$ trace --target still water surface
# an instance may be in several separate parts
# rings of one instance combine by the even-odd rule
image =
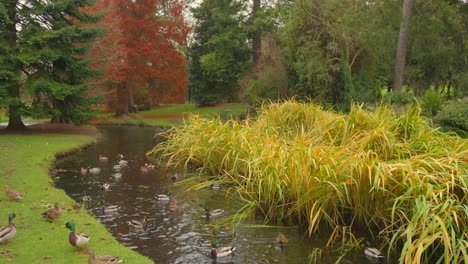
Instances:
[[[76,201],[81,202],[84,192],[93,199],[87,205],[87,209],[93,213],[122,244],[149,257],[157,263],[260,263],[296,264],[309,263],[308,258],[314,248],[324,248],[326,240],[318,238],[308,239],[304,231],[296,227],[274,226],[263,226],[261,221],[242,222],[234,226],[228,225],[215,225],[223,218],[207,221],[204,208],[221,208],[225,210],[225,215],[232,215],[243,205],[233,197],[227,197],[225,190],[215,191],[210,188],[187,192],[187,186],[176,184],[170,177],[178,175],[176,182],[188,177],[183,172],[172,169],[167,170],[157,167],[152,173],[141,173],[140,166],[149,162],[144,154],[162,139],[154,137],[154,128],[128,127],[99,127],[103,137],[95,144],[70,156],[57,161],[56,168],[59,172],[53,176],[57,187],[63,189]],[[233,245],[237,248],[234,255],[213,260],[209,254],[210,249],[208,243],[215,238],[219,246]],[[174,212],[169,212],[169,202],[155,201],[154,195],[168,192],[172,193],[179,208]],[[115,172],[112,167],[117,163],[119,153],[124,154],[124,160],[128,160],[128,166],[123,168],[121,179],[112,176]],[[358,251],[355,255],[348,254],[340,263],[373,263]],[[146,216],[149,225],[143,230],[136,230],[127,223],[133,219],[142,220]],[[289,244],[282,249],[274,242],[280,231],[289,239]],[[121,208],[115,213],[104,213],[101,200],[106,201],[107,205],[117,205]],[[101,172],[97,175],[87,174],[83,176],[80,172],[80,167],[101,168]],[[339,256],[327,255],[319,263],[335,263]],[[106,191],[99,189],[103,183],[110,183],[110,188]],[[108,161],[99,161],[99,154],[108,157]]]

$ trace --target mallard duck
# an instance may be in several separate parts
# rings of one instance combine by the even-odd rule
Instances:
[[[211,256],[215,258],[228,256],[228,255],[232,254],[235,249],[235,247],[217,247],[217,243],[214,239],[211,243]]]
[[[160,194],[153,197],[158,201],[169,201],[171,196],[171,192],[167,192],[166,194]]]
[[[169,211],[172,212],[176,212],[179,208],[179,206],[178,206],[176,201],[175,200],[171,201],[171,202],[169,206]]]
[[[122,154],[118,154],[117,157],[120,161],[121,160],[124,158],[124,155]]]
[[[87,196],[86,192],[83,192],[83,194],[82,201],[85,202],[91,202],[92,198],[88,195]]]
[[[222,188],[223,187],[219,184],[211,184],[210,187],[212,190],[221,190]]]
[[[11,200],[18,201],[24,198],[17,192],[12,190],[11,189],[9,185],[5,185],[4,187],[6,194],[7,197]]]
[[[54,208],[50,209],[45,212],[41,214],[44,218],[48,218],[50,222],[54,222],[56,218],[60,217],[62,213],[62,209],[59,206],[57,202],[54,204]]]
[[[111,214],[117,212],[119,209],[120,211],[120,206],[116,205],[108,205],[106,201],[105,200],[101,200],[100,203],[104,205],[103,212],[106,214]]]
[[[277,235],[276,241],[281,247],[285,246],[288,242],[288,240],[284,234],[280,233],[279,233],[278,237]]]
[[[100,155],[99,156],[99,160],[102,161],[108,161],[108,157]]]
[[[364,251],[365,256],[372,259],[383,259],[384,257],[384,256],[378,249],[369,247],[366,247]]]
[[[0,243],[6,242],[4,243],[7,244],[8,244],[8,240],[12,238],[16,233],[16,227],[14,223],[13,224],[13,219],[14,219],[16,215],[13,213],[12,212],[9,216],[9,224],[6,226],[1,228],[0,231]]]
[[[224,209],[215,209],[210,211],[209,209],[205,208],[206,213],[206,217],[207,219],[211,219],[221,216],[223,213],[224,215]]]
[[[371,247],[371,243],[368,241],[366,241],[366,249],[365,247],[364,253],[366,256],[367,257],[373,259],[383,259],[384,257],[384,255],[377,249],[373,247]]]
[[[90,168],[89,171],[91,174],[99,174],[101,170],[101,168],[96,167],[94,168]]]
[[[133,219],[133,220],[128,221],[128,224],[133,227],[135,228],[142,229],[146,227],[147,223],[146,215],[142,221],[141,221]]]
[[[113,176],[113,177],[117,179],[122,177],[123,174],[121,173],[116,173],[111,175]]]
[[[101,185],[100,184],[100,189],[103,190],[109,190],[110,186],[110,184],[109,183],[105,183]]]
[[[121,160],[118,162],[121,167],[124,167],[128,165],[128,161],[124,160]]]
[[[85,168],[81,167],[80,171],[81,175],[86,175],[88,172],[88,168]]]
[[[144,166],[150,170],[154,170],[155,169],[155,165],[151,164],[152,163],[148,164],[146,162]]]
[[[79,249],[77,248],[83,248],[84,246],[87,250],[90,238],[91,237],[83,233],[77,234],[75,232],[75,226],[73,222],[67,222],[66,224],[66,228],[70,229],[69,237],[69,241],[71,245],[75,247],[75,253],[79,253]]]
[[[146,166],[141,166],[140,169],[141,172],[145,174],[145,173],[149,173],[150,172],[150,168],[149,170]]]
[[[113,170],[117,172],[121,171],[122,167],[122,166],[118,164],[113,166]]]
[[[94,250],[93,250],[89,248],[87,250],[88,256],[89,254],[88,264],[108,264],[121,263],[123,260],[116,256],[106,255],[100,255],[96,256]]]

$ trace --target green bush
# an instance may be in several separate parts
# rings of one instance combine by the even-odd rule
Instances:
[[[411,104],[416,102],[416,99],[414,95],[410,92],[405,91],[399,92],[394,92],[392,91],[384,95],[383,100],[385,103],[389,103],[393,105],[402,106]]]
[[[447,131],[454,131],[458,133],[466,136],[468,132],[468,97],[465,97],[462,99],[450,101],[444,104],[441,111],[439,112],[435,118],[436,123],[441,126],[442,130]]]
[[[421,99],[421,103],[422,113],[427,116],[435,116],[442,108],[443,104],[445,100],[443,95],[436,91],[432,89],[427,90],[424,95]]]

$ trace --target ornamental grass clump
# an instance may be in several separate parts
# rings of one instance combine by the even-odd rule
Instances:
[[[426,263],[431,262],[459,263],[468,257],[467,249],[468,237],[468,141],[451,134],[443,134],[427,125],[427,121],[421,117],[419,108],[411,107],[404,113],[397,115],[384,105],[369,113],[358,105],[353,105],[349,114],[340,114],[323,110],[317,105],[289,101],[282,103],[264,104],[258,111],[256,119],[223,122],[218,119],[205,119],[198,116],[190,116],[183,127],[175,127],[166,135],[168,140],[151,151],[168,160],[168,165],[197,166],[202,174],[215,175],[216,180],[231,184],[240,196],[247,201],[250,209],[261,213],[267,221],[292,220],[305,226],[310,236],[321,229],[338,230],[342,227],[379,238],[387,246],[390,255],[401,254],[400,262]]]

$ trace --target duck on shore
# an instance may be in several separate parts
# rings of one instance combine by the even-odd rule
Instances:
[[[24,197],[17,192],[11,189],[9,185],[5,185],[4,187],[6,195],[9,199],[14,201],[18,201],[22,199]]]
[[[67,222],[66,224],[66,228],[70,229],[69,238],[69,242],[74,248],[75,246],[75,254],[79,253],[79,248],[84,248],[88,249],[88,245],[90,238],[91,237],[83,233],[76,234],[75,231],[75,226],[73,222]]]
[[[14,223],[13,224],[13,219],[16,217],[15,213],[11,213],[9,216],[9,223],[8,225],[1,228],[0,231],[0,244],[4,243],[5,241],[5,244],[8,244],[8,240],[12,238],[16,233],[16,227]]]
[[[87,252],[89,256],[88,263],[91,264],[112,264],[119,263],[123,262],[123,260],[116,256],[106,255],[97,255],[96,257],[94,250],[88,247]]]
[[[62,209],[59,206],[57,202],[55,202],[54,207],[55,208],[50,209],[45,212],[41,214],[43,218],[48,218],[51,223],[55,221],[55,219],[59,218],[60,217],[62,213]]]

